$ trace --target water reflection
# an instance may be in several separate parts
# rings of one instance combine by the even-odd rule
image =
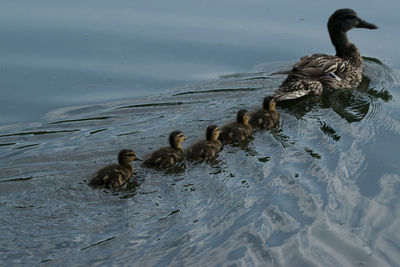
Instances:
[[[328,96],[323,98],[323,106],[332,108],[336,113],[350,123],[360,121],[365,117],[368,112],[370,108],[371,100],[367,94],[359,92],[364,92],[368,90],[370,82],[368,78],[364,76],[362,81],[359,87],[355,90],[338,90]]]
[[[377,90],[374,88],[370,87],[370,81],[368,77],[363,76],[363,80],[357,90],[351,90],[347,89],[341,90],[337,90],[332,93],[324,95],[322,98],[315,96],[307,97],[297,100],[286,101],[280,104],[281,107],[299,119],[304,116],[309,112],[315,109],[322,108],[330,108],[349,123],[361,121],[366,116],[370,110],[370,106],[374,100],[380,99],[386,102],[390,101],[392,98],[391,94],[384,88]]]

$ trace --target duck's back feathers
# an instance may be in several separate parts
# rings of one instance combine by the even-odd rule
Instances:
[[[269,110],[264,109],[260,109],[250,114],[250,118],[249,123],[254,129],[270,129],[274,127],[278,121],[279,119],[279,114],[276,110],[272,112],[267,111]]]
[[[133,166],[123,166],[118,164],[114,164],[105,167],[101,169],[94,173],[91,179],[88,184],[90,186],[98,187],[115,188],[119,187],[125,184],[133,174]]]
[[[194,161],[213,160],[222,149],[223,146],[220,140],[200,140],[187,149],[186,156],[187,160],[192,161]]]
[[[323,91],[328,91],[341,88],[350,88],[358,86],[362,78],[362,61],[361,56],[354,45],[353,58],[342,58],[335,56],[320,54],[314,54],[303,57],[293,67],[288,76],[277,91],[274,94],[275,99],[278,101],[293,99],[308,95],[320,95]]]
[[[222,127],[221,132],[219,138],[222,142],[226,144],[231,143],[238,143],[243,141],[250,136],[251,136],[252,132],[252,128],[251,126],[236,122],[232,122],[232,123],[226,125]]]
[[[334,56],[322,54],[314,54],[302,57],[293,67],[290,73],[303,78],[319,78],[329,74],[337,71],[341,71],[340,66],[345,62],[341,58]]]
[[[171,167],[177,164],[183,160],[184,158],[184,154],[182,149],[180,148],[164,147],[157,150],[150,155],[143,163],[145,167],[151,168],[162,169]]]
[[[276,101],[282,101],[294,99],[302,97],[308,95],[312,94],[319,95],[321,94],[323,89],[321,82],[317,80],[305,79],[289,78],[290,74],[287,79],[283,83],[279,89],[274,92],[273,96]]]

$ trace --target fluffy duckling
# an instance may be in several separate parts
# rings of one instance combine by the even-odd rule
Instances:
[[[356,46],[350,42],[347,36],[347,32],[354,28],[378,29],[376,25],[367,22],[358,17],[357,13],[351,9],[338,9],[330,17],[327,25],[331,41],[337,51],[335,56],[320,54],[313,54],[303,57],[293,66],[292,70],[278,72],[273,74],[288,74],[286,79],[274,94],[276,101],[288,100],[298,98],[307,95],[321,95],[324,90],[330,92],[342,88],[354,88],[358,86],[362,80],[363,62],[362,57]]]
[[[92,175],[92,177],[88,184],[90,186],[98,187],[115,188],[120,187],[126,183],[130,178],[133,175],[134,169],[130,163],[136,160],[141,160],[136,157],[135,152],[129,149],[124,149],[119,152],[118,156],[118,160],[119,164],[113,164],[102,168]]]
[[[264,98],[262,108],[251,113],[249,122],[252,127],[256,129],[270,129],[278,122],[279,118],[279,113],[276,109],[276,103],[272,96],[269,96]]]
[[[184,152],[181,145],[185,138],[184,134],[180,131],[173,131],[169,136],[170,147],[163,147],[157,150],[147,157],[144,161],[144,166],[149,168],[160,169],[164,169],[172,167],[184,159]]]
[[[217,125],[212,125],[207,126],[206,135],[206,140],[201,140],[197,142],[187,149],[186,154],[186,158],[190,161],[197,161],[210,160],[214,159],[221,150],[223,146],[221,142],[218,138],[220,134],[220,131]]]
[[[249,123],[249,115],[247,110],[240,110],[237,114],[236,122],[233,122],[222,127],[221,132],[219,138],[224,144],[231,143],[238,143],[243,141],[250,136],[251,136],[252,132],[252,128],[250,124]]]

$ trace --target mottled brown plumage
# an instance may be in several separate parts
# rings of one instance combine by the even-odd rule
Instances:
[[[215,125],[208,125],[206,132],[206,140],[201,140],[197,142],[188,148],[186,152],[186,159],[190,161],[194,161],[213,160],[222,149],[223,146],[221,142],[218,138],[220,134],[219,128]]]
[[[223,144],[235,143],[239,143],[251,136],[253,130],[252,129],[251,125],[249,123],[249,116],[247,110],[240,110],[237,114],[237,116],[236,121],[226,125],[222,127],[220,136],[219,137]]]
[[[262,108],[251,113],[250,116],[249,124],[255,129],[270,129],[275,126],[279,119],[279,113],[276,109],[276,103],[272,96],[269,96],[264,98]]]
[[[119,164],[114,164],[104,167],[93,174],[91,179],[88,184],[90,186],[98,187],[115,188],[120,187],[126,183],[130,179],[133,174],[134,170],[131,164],[132,161],[138,160],[133,150],[125,149],[119,152],[118,159]]]
[[[307,95],[320,95],[324,92],[330,92],[342,88],[356,88],[360,83],[362,78],[363,64],[362,57],[356,46],[349,42],[346,32],[354,28],[358,28],[377,29],[377,26],[364,21],[357,16],[356,12],[350,9],[339,9],[332,14],[327,25],[331,40],[336,50],[336,56],[321,54],[314,54],[302,57],[293,67],[292,70],[278,72],[274,74],[288,74],[288,76],[277,91],[273,95],[276,101],[288,100],[298,98]]]
[[[174,131],[170,134],[169,139],[170,147],[163,147],[155,151],[144,160],[144,166],[149,168],[160,169],[167,169],[174,166],[183,161],[184,157],[184,152],[181,145],[185,138],[184,134],[180,131]]]

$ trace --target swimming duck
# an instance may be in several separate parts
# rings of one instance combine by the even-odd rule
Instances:
[[[130,163],[136,160],[141,160],[136,157],[135,152],[129,149],[124,149],[119,152],[118,156],[118,160],[119,164],[113,164],[102,168],[92,175],[92,179],[88,183],[89,186],[99,187],[114,188],[120,187],[126,183],[130,178],[133,175],[134,169]]]
[[[276,103],[273,97],[269,96],[264,98],[262,108],[251,113],[249,122],[252,127],[258,129],[269,129],[271,128],[278,122],[279,118],[279,113],[276,109]]]
[[[144,166],[150,168],[161,169],[165,169],[173,166],[180,162],[184,159],[184,152],[181,145],[185,138],[184,134],[180,131],[173,131],[169,136],[170,147],[163,147],[157,150],[147,157],[144,161]]]
[[[310,94],[321,95],[323,91],[333,91],[340,88],[356,88],[360,83],[362,78],[363,64],[362,57],[356,46],[349,41],[346,32],[354,28],[378,29],[378,27],[359,18],[356,12],[351,9],[339,9],[334,12],[329,19],[327,25],[331,41],[336,50],[336,56],[321,54],[313,54],[303,57],[293,66],[292,70],[273,73],[276,74],[288,74],[288,76],[277,91],[273,94],[276,101],[288,100],[298,98]]]
[[[220,131],[217,125],[212,124],[207,127],[206,134],[206,140],[201,140],[197,142],[187,149],[186,154],[186,158],[190,161],[197,161],[210,160],[214,159],[217,155],[222,149],[222,144],[220,140],[218,140],[219,134],[220,136]]]
[[[243,141],[250,136],[251,136],[252,132],[252,128],[250,124],[249,123],[249,115],[247,110],[240,110],[237,114],[237,116],[236,121],[226,125],[222,127],[221,132],[219,138],[224,144],[231,143],[238,143]]]

